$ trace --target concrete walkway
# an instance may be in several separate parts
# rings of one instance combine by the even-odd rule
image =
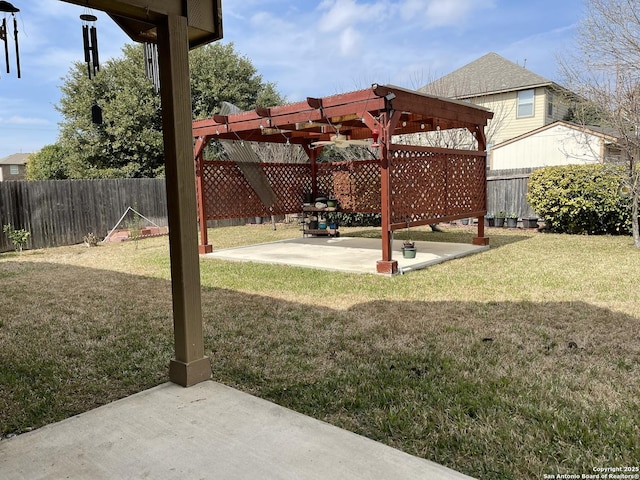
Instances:
[[[71,418],[13,438],[0,441],[0,479],[154,479],[222,479],[298,480],[313,479],[411,479],[450,480],[471,478],[431,462],[408,454],[211,381],[207,381],[187,389],[168,383]]]
[[[307,237],[215,251],[204,256],[210,258],[217,258],[226,260],[281,264],[345,272],[376,274],[376,262],[381,259],[381,239],[349,237]],[[393,243],[393,258],[397,260],[399,273],[425,268],[438,263],[487,250],[489,246],[441,242],[416,242],[417,252],[415,259],[404,259],[401,252],[402,241],[398,240]]]

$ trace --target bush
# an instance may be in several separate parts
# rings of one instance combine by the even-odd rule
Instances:
[[[3,225],[3,231],[13,244],[16,252],[21,252],[26,244],[30,233],[26,230],[22,229],[16,230],[11,224]]]
[[[527,200],[535,211],[544,218],[547,226],[552,232],[578,234],[629,234],[631,229],[630,212],[630,198],[619,193],[626,177],[624,170],[613,165],[575,165],[548,167],[534,171],[529,178]]]
[[[336,212],[332,212],[330,219],[337,222],[340,226],[351,227],[379,227],[381,224],[381,214],[377,213],[358,213]]]

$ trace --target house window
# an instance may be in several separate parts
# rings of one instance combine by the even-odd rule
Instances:
[[[550,117],[554,116],[553,115],[553,94],[552,92],[548,92],[547,95],[547,115]]]
[[[526,117],[530,117],[534,115],[534,92],[533,88],[528,90],[522,90],[517,93],[517,118]]]
[[[10,174],[13,175],[18,175],[19,173],[19,166],[17,165],[10,165]]]

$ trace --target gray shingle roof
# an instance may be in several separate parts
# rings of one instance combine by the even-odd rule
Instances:
[[[16,153],[0,159],[0,165],[25,165],[30,154],[31,153]]]
[[[445,97],[461,99],[480,95],[519,90],[541,86],[554,85],[553,82],[518,65],[495,53],[491,52],[464,66],[420,88],[419,91]]]

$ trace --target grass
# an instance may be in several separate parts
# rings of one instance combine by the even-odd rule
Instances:
[[[285,266],[201,260],[202,295],[206,349],[213,362],[213,379],[479,478],[512,479],[542,478],[544,473],[592,473],[594,467],[637,465],[640,456],[638,412],[640,408],[640,255],[629,237],[569,236],[489,229],[492,250],[393,278],[319,271]],[[172,350],[171,290],[167,239],[160,238],[91,248],[78,246],[0,255],[0,421],[1,435],[19,433],[53,422],[166,381]],[[294,227],[265,225],[222,228],[209,232],[215,249],[299,236]],[[447,228],[445,232],[411,231],[414,240],[471,242],[473,229]],[[378,236],[376,229],[349,229],[347,235]]]

